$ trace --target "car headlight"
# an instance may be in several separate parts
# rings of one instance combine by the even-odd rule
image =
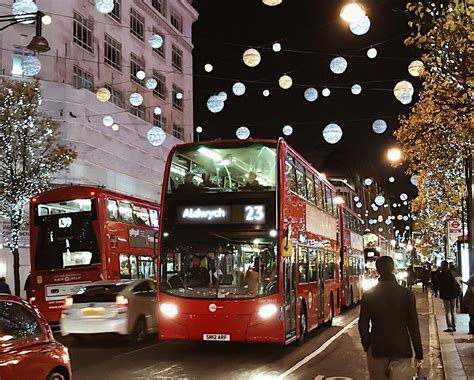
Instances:
[[[273,304],[267,304],[262,306],[261,306],[258,311],[258,314],[261,318],[266,319],[267,319],[276,314],[278,310],[277,306]]]
[[[176,305],[175,304],[167,303],[163,303],[161,304],[160,305],[160,310],[166,317],[171,318],[175,317],[178,313],[178,309]]]

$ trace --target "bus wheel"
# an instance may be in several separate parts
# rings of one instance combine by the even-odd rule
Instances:
[[[307,333],[307,318],[306,313],[304,307],[302,307],[300,313],[300,335],[297,341],[297,345],[302,345],[304,341],[305,337]]]
[[[328,321],[324,324],[329,327],[332,326],[334,315],[334,308],[333,297],[331,293],[330,304],[330,312]]]
[[[137,320],[136,324],[132,333],[131,336],[132,341],[139,342],[137,341],[142,341],[146,338],[147,334],[147,330],[146,321],[144,317],[145,316],[140,316]]]

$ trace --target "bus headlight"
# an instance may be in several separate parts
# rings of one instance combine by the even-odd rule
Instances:
[[[166,317],[171,318],[175,317],[178,314],[178,310],[176,305],[169,303],[164,303],[160,304],[160,310]]]
[[[262,306],[261,306],[258,311],[258,314],[261,318],[266,319],[267,319],[276,314],[278,310],[277,306],[273,304],[267,304]]]

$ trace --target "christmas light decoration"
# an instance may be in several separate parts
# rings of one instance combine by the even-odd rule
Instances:
[[[158,84],[157,80],[154,79],[154,78],[150,78],[146,81],[145,85],[147,89],[152,90],[156,89],[156,88]]]
[[[368,58],[372,59],[376,58],[376,57],[378,53],[376,48],[370,48],[367,50],[367,54]]]
[[[209,63],[208,63],[204,65],[204,70],[209,73],[213,71],[213,65]]]
[[[196,127],[196,132],[199,134],[203,132],[203,128],[201,126],[197,126],[199,127]]]
[[[136,93],[132,93],[129,97],[129,101],[131,105],[136,107],[140,106],[143,102],[143,97],[141,94],[134,92]]]
[[[371,186],[373,182],[374,181],[370,178],[366,178],[364,181],[364,184],[367,186]]]
[[[181,100],[183,99],[183,93],[179,92],[176,92],[176,99]]]
[[[408,199],[408,195],[406,193],[402,193],[400,194],[400,198],[403,202],[404,201]]]
[[[362,88],[359,84],[354,84],[351,88],[351,90],[352,94],[357,95],[361,94]]]
[[[104,87],[97,89],[96,95],[97,99],[102,102],[106,102],[110,99],[111,95],[110,91],[106,88]]]
[[[322,90],[322,94],[325,98],[326,97],[330,96],[331,92],[329,88],[325,88]]]
[[[162,46],[164,42],[163,38],[161,35],[157,34],[153,34],[148,38],[148,42],[150,46],[154,49],[160,49]]]
[[[385,203],[385,198],[381,195],[379,195],[375,197],[374,201],[376,205],[381,206]]]
[[[272,46],[272,50],[275,52],[280,52],[281,50],[281,44],[277,42],[275,42]]]
[[[103,125],[107,127],[111,127],[114,123],[112,116],[108,115],[106,116],[104,116],[102,120]]]
[[[417,77],[423,75],[424,71],[424,66],[423,62],[418,60],[415,60],[411,62],[408,67],[408,71],[412,76]]]
[[[227,99],[227,93],[223,91],[221,93],[220,91],[218,95],[221,100],[225,102]]]
[[[35,13],[39,10],[36,4],[33,0],[16,0],[12,5],[12,13],[18,21],[26,17],[24,15],[22,18],[22,15],[30,13]],[[25,24],[29,24],[34,23],[34,20],[27,20],[25,21],[20,21],[20,23]]]
[[[284,75],[280,77],[278,82],[280,87],[285,90],[290,88],[292,86],[293,82],[291,77],[285,74],[286,75]]]
[[[255,49],[251,48],[252,49],[247,49],[243,54],[243,61],[247,66],[252,67],[256,67],[261,61],[261,56],[259,52]]]
[[[356,205],[357,208],[361,208],[362,207],[362,203],[361,202],[357,202]]]
[[[283,0],[262,0],[263,3],[268,6],[276,6],[282,3]]]
[[[322,134],[325,141],[330,144],[335,144],[341,140],[343,133],[343,132],[340,126],[334,123],[329,123],[323,130]]]
[[[333,73],[337,74],[341,74],[344,73],[347,67],[347,62],[344,58],[339,56],[332,59],[330,63],[330,69]]]
[[[111,128],[112,130],[116,132],[117,130],[118,132],[120,128],[118,124],[116,123],[114,123]]]
[[[346,5],[341,9],[340,16],[343,20],[349,23],[353,23],[361,20],[365,17],[366,13],[365,10],[362,5],[361,5],[356,2],[352,2]]]
[[[283,134],[286,136],[290,136],[293,132],[293,128],[289,125],[285,125],[282,129]]]
[[[151,127],[147,133],[147,139],[151,145],[155,146],[159,146],[163,144],[166,139],[166,133],[164,132],[162,128],[158,127],[154,126],[156,127]]]
[[[316,101],[318,97],[318,93],[316,89],[311,87],[312,88],[307,88],[304,93],[304,97],[308,102],[312,102]]]
[[[210,96],[207,102],[207,107],[209,111],[213,113],[217,113],[223,110],[224,106],[224,103],[220,97],[216,95]]]
[[[373,131],[377,134],[382,134],[386,131],[387,127],[387,125],[385,121],[381,119],[380,119],[373,121],[372,127]]]
[[[51,16],[47,15],[43,15],[41,20],[44,25],[50,25],[52,23],[52,19]]]
[[[243,126],[240,127],[236,129],[236,137],[241,140],[243,140],[248,139],[250,135],[250,131],[247,127]]]
[[[143,80],[146,76],[146,74],[143,70],[139,70],[136,74],[136,76],[139,80]]]
[[[262,91],[262,93],[264,97],[268,97],[270,95],[270,91],[267,89],[266,89]]]
[[[97,11],[103,14],[107,14],[113,11],[114,7],[114,0],[96,0],[95,5]]]
[[[241,96],[245,94],[246,90],[246,88],[245,84],[241,83],[242,82],[238,82],[234,84],[232,88],[233,93],[237,96]]]
[[[162,110],[161,107],[155,107],[154,110],[154,114],[156,115],[160,115],[162,114]]]
[[[390,183],[394,183],[395,182],[395,178],[392,176],[388,178],[388,180]]]
[[[349,27],[351,32],[356,35],[361,35],[366,34],[369,30],[371,25],[369,17],[365,16],[361,20],[350,24]]]
[[[394,95],[397,100],[401,101],[401,97],[403,96],[408,97],[406,96],[412,97],[414,93],[414,89],[412,84],[405,80],[403,80],[398,82],[395,86],[393,90]]]
[[[41,63],[37,56],[26,56],[24,58],[23,56],[21,63],[21,67],[23,75],[28,76],[33,76],[38,75],[41,70]]]
[[[417,186],[417,177],[416,175],[412,175],[410,178],[410,182],[413,186]]]

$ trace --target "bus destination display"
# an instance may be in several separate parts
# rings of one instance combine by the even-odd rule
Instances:
[[[259,205],[242,205],[220,206],[186,206],[177,208],[177,222],[181,224],[262,224],[266,223],[265,205]]]

